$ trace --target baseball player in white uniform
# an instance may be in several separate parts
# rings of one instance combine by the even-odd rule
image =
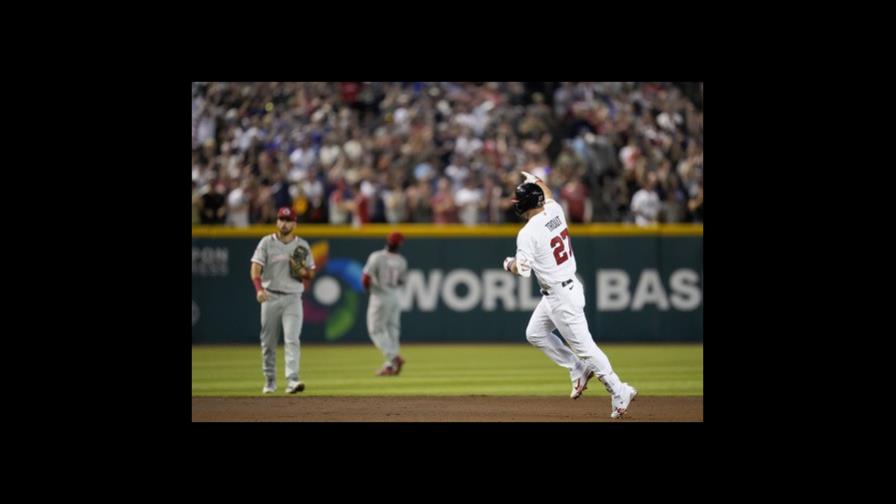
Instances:
[[[303,391],[306,385],[299,379],[300,339],[303,317],[301,294],[304,290],[304,281],[314,279],[315,266],[308,242],[292,234],[295,227],[295,213],[288,207],[279,208],[277,223],[278,232],[264,237],[259,243],[251,260],[250,275],[256,290],[256,297],[261,306],[261,330],[260,334],[265,382],[263,393],[273,393],[276,389],[276,346],[281,332],[285,345],[285,368],[287,383],[286,392],[291,394]],[[296,257],[304,258],[303,264],[297,263]]]
[[[386,248],[371,253],[363,270],[362,282],[365,288],[370,294],[367,315],[367,326],[370,338],[385,357],[385,362],[382,367],[375,375],[379,376],[394,376],[399,374],[405,361],[399,354],[400,320],[401,309],[398,294],[405,284],[407,272],[407,260],[397,252],[405,238],[398,232],[388,234]]]
[[[584,312],[585,302],[583,288],[576,276],[576,263],[562,207],[553,199],[550,189],[538,178],[526,172],[522,172],[526,180],[515,189],[514,210],[528,221],[517,235],[517,251],[515,256],[504,259],[504,269],[518,276],[529,278],[533,271],[541,287],[542,298],[531,317],[526,332],[527,340],[540,349],[557,364],[569,370],[572,383],[571,399],[577,399],[587,387],[588,381],[596,375],[611,395],[611,418],[621,418],[638,392],[635,388],[621,381],[614,371],[607,357],[596,345],[589,330]],[[558,330],[570,347],[567,347],[553,332],[554,328]]]

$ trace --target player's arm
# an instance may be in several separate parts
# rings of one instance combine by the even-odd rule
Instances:
[[[530,262],[525,255],[518,253],[517,257],[507,257],[504,261],[503,267],[506,271],[510,272],[514,275],[529,278],[531,274],[531,267],[529,266]]]
[[[315,278],[316,274],[316,269],[312,267],[305,267],[300,269],[300,273],[305,281],[306,280],[311,281]]]
[[[262,286],[261,279],[263,268],[261,264],[253,261],[250,268],[250,277],[256,290],[256,297],[258,302],[261,303],[266,302],[268,298],[266,292]]]
[[[377,282],[375,280],[375,256],[371,255],[368,260],[363,269],[362,274],[362,284],[365,289],[365,291],[369,293],[371,285],[377,285]]]
[[[553,199],[552,194],[552,192],[548,187],[542,180],[538,179],[535,183],[541,188],[544,193],[545,197],[545,201],[552,199]]]
[[[525,178],[525,182],[530,183],[534,183],[539,186],[542,190],[544,194],[545,200],[552,199],[552,193],[548,186],[539,178],[525,171],[521,171],[521,172]]]
[[[266,239],[262,239],[259,243],[251,259],[250,277],[255,288],[256,292],[256,298],[260,304],[268,300],[267,294],[262,285],[261,278],[264,266],[267,260],[267,244]]]
[[[503,265],[505,270],[517,276],[521,276],[527,278],[531,276],[532,253],[528,251],[529,242],[529,238],[522,233],[517,236],[517,252],[515,256],[505,258]]]

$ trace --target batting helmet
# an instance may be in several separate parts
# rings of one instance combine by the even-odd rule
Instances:
[[[524,183],[517,186],[515,192],[515,196],[513,200],[513,207],[518,216],[531,209],[544,206],[544,192],[536,183]]]

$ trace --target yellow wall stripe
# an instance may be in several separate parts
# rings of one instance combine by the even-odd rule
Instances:
[[[295,232],[298,236],[314,238],[335,237],[384,238],[389,232],[398,231],[408,237],[515,237],[523,224],[499,224],[470,227],[458,224],[437,225],[433,224],[368,224],[358,228],[346,225],[308,224],[298,223]],[[602,224],[573,224],[569,226],[571,236],[703,236],[703,224],[669,224],[646,227],[641,227],[631,224],[604,223]],[[254,225],[247,228],[236,228],[224,226],[192,226],[192,236],[198,238],[260,238],[277,230],[274,224]]]

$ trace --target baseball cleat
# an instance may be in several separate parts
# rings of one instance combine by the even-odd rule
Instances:
[[[266,380],[265,385],[263,388],[262,392],[265,394],[269,394],[275,392],[276,388],[276,381],[274,380]]]
[[[626,389],[621,396],[612,396],[612,403],[613,409],[611,413],[611,418],[615,419],[623,417],[626,412],[629,405],[635,398],[637,394],[637,390],[633,387],[627,384],[625,384]]]
[[[580,397],[584,390],[586,390],[588,381],[594,376],[594,371],[590,371],[586,374],[576,380],[573,384],[573,388],[570,397],[575,400]]]
[[[393,366],[392,365],[394,372],[393,371],[394,376],[399,374],[401,370],[403,365],[406,361],[399,355],[394,358],[392,362]]]
[[[392,376],[396,374],[397,374],[395,370],[396,369],[391,366],[385,366],[376,372],[376,376]]]
[[[305,384],[300,381],[290,381],[286,390],[287,393],[292,394],[303,391],[305,388]]]

